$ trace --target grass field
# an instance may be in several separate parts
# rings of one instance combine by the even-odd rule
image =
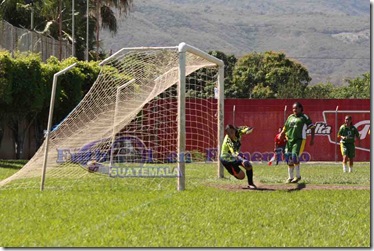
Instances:
[[[254,179],[260,189],[256,191],[244,189],[246,181],[233,179],[225,170],[225,178],[219,180],[216,173],[216,164],[199,163],[186,165],[186,191],[176,191],[176,178],[160,179],[108,178],[90,174],[78,180],[65,181],[67,185],[64,189],[53,184],[59,180],[46,179],[46,189],[41,193],[38,188],[20,189],[0,189],[2,205],[0,216],[0,246],[5,247],[370,247],[371,214],[370,199],[370,163],[355,163],[354,173],[343,173],[340,163],[313,163],[303,164],[301,169],[302,181],[298,184],[284,184],[287,174],[287,165],[270,166],[254,162]],[[17,171],[26,162],[20,161],[0,161],[0,179],[4,179]]]

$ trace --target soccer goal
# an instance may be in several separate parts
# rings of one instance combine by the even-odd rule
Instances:
[[[123,48],[100,63],[101,69],[99,76],[87,94],[69,115],[55,126],[52,131],[48,130],[43,144],[30,161],[19,171],[12,176],[0,182],[0,187],[12,184],[39,184],[41,190],[49,186],[56,186],[59,182],[72,183],[76,180],[98,176],[112,178],[149,178],[154,179],[177,178],[177,190],[185,190],[186,163],[205,160],[209,154],[209,160],[217,161],[218,176],[222,177],[222,170],[216,156],[211,155],[212,150],[219,151],[223,136],[224,80],[224,66],[222,61],[192,46],[182,43],[173,47],[149,47]]]

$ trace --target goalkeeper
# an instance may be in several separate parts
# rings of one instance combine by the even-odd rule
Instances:
[[[241,180],[245,178],[245,174],[246,173],[248,181],[248,188],[251,189],[257,189],[257,188],[253,181],[253,169],[252,165],[249,160],[245,159],[239,152],[241,144],[241,136],[244,134],[248,134],[253,131],[253,127],[243,126],[237,127],[233,125],[227,125],[225,129],[226,134],[221,148],[220,161],[230,174],[236,178]],[[244,173],[240,166],[245,169],[245,173]]]

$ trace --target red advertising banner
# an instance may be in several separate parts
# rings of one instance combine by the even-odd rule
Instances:
[[[292,113],[292,106],[295,101],[300,102],[304,108],[304,113],[308,115],[316,125],[314,145],[310,146],[310,135],[308,135],[304,152],[301,157],[301,161],[341,161],[342,157],[340,151],[339,139],[337,137],[337,133],[340,127],[344,122],[344,118],[347,114],[352,116],[353,123],[357,128],[361,136],[361,141],[356,140],[356,154],[355,161],[370,161],[370,137],[369,133],[370,125],[370,99],[327,99],[325,100],[313,99],[225,99],[225,113],[224,117],[225,124],[246,125],[254,127],[253,133],[243,136],[241,151],[245,153],[253,161],[268,161],[273,154],[274,144],[274,138],[278,131],[283,125],[288,116]]]

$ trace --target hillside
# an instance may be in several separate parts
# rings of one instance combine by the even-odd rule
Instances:
[[[256,0],[134,0],[134,6],[126,18],[119,18],[119,32],[114,36],[105,31],[102,32],[103,47],[108,51],[116,51],[123,47],[148,46],[172,46],[185,42],[206,51],[217,50],[229,54],[233,54],[238,58],[251,52],[282,51],[290,58],[297,60],[307,68],[312,78],[312,84],[330,81],[337,85],[343,84],[345,78],[355,78],[366,72],[370,71],[370,3],[366,0]]]

